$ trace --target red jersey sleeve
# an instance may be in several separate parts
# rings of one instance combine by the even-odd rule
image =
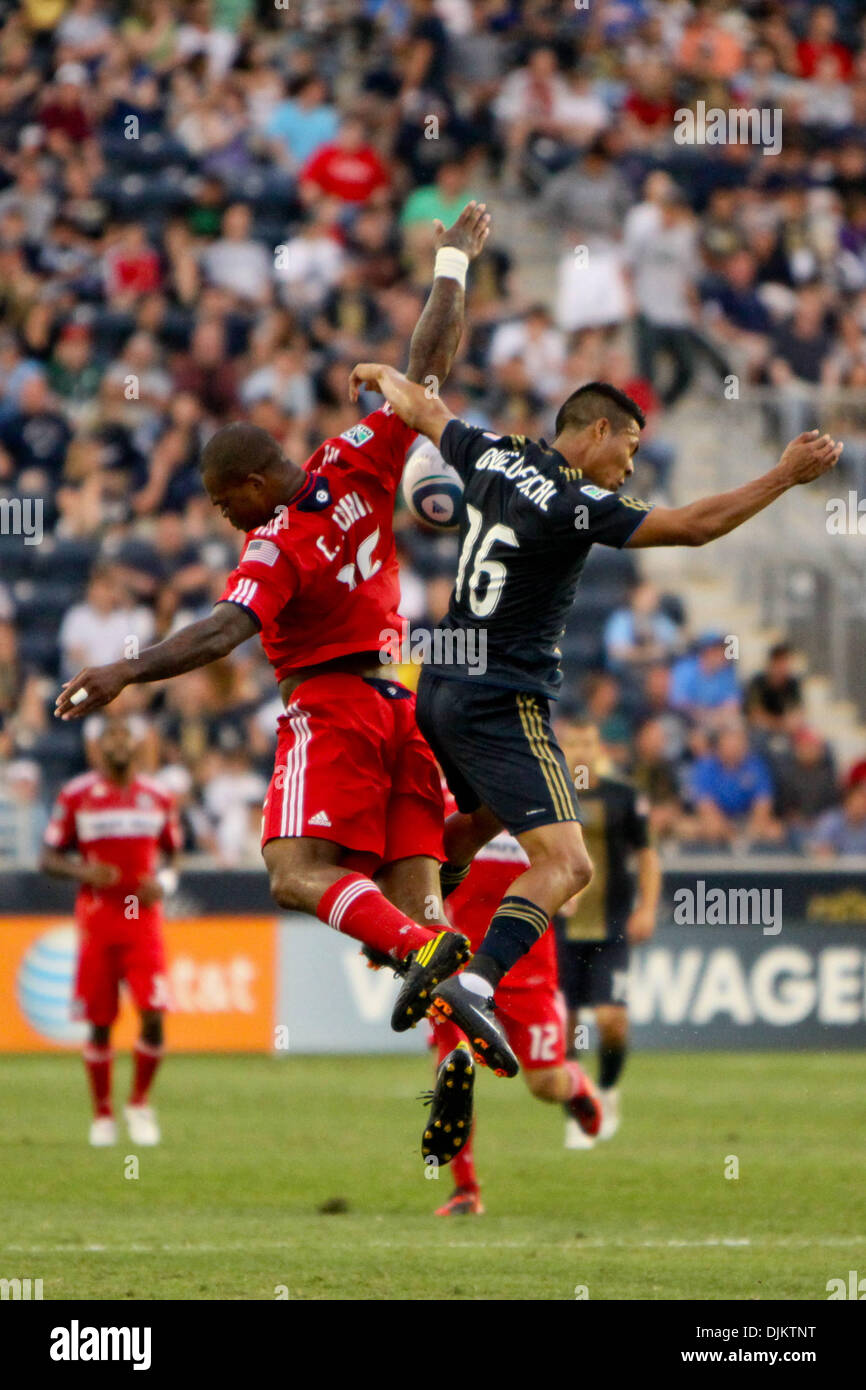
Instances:
[[[391,404],[387,403],[324,445],[324,461],[328,460],[329,446],[351,461],[351,466],[374,476],[394,493],[402,476],[408,450],[418,433],[406,425],[393,410]]]
[[[294,596],[298,585],[297,574],[286,554],[272,538],[251,533],[248,537],[239,563],[229,576],[224,590],[218,601],[234,603],[250,612],[262,627],[270,623]]]
[[[71,797],[65,790],[61,790],[56,800],[51,817],[43,836],[44,843],[48,848],[61,851],[73,848],[77,843],[77,839],[74,808]]]

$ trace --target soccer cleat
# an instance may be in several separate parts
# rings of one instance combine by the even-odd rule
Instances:
[[[607,1140],[613,1137],[620,1125],[620,1099],[618,1089],[614,1088],[599,1089],[599,1095],[602,1111],[602,1118],[598,1137],[602,1140]]]
[[[596,1141],[582,1130],[577,1121],[570,1114],[567,1103],[564,1107],[567,1112],[564,1143],[564,1147],[568,1150],[588,1150],[594,1148]]]
[[[519,1071],[519,1064],[495,1015],[492,996],[483,996],[467,988],[459,976],[454,976],[434,991],[428,1012],[429,1016],[442,1022],[452,1022],[465,1034],[470,1043],[475,1060],[493,1070],[496,1075],[514,1077]]]
[[[584,1072],[582,1078],[581,1088],[573,1098],[566,1103],[567,1112],[576,1122],[582,1132],[593,1140],[598,1136],[602,1122],[602,1107],[600,1098],[593,1084]]]
[[[92,1147],[105,1147],[113,1145],[117,1142],[117,1127],[115,1119],[111,1116],[98,1116],[91,1123],[89,1134],[89,1142]]]
[[[391,1025],[394,1031],[402,1032],[416,1025],[425,1015],[429,1006],[431,992],[438,983],[452,975],[470,956],[470,946],[467,938],[460,933],[445,928],[408,957],[409,964],[392,1012]]]
[[[404,976],[408,971],[410,964],[409,960],[395,958],[365,943],[361,948],[361,953],[365,958],[369,969],[377,971],[383,968],[390,968],[396,976]]]
[[[439,1216],[462,1215],[485,1215],[485,1209],[481,1201],[480,1193],[477,1188],[457,1187],[446,1202],[436,1210],[435,1215]]]
[[[155,1113],[151,1106],[128,1104],[125,1108],[125,1115],[129,1136],[133,1143],[139,1146],[154,1146],[160,1143],[161,1136]]]
[[[468,1044],[462,1040],[443,1060],[438,1069],[434,1088],[424,1099],[431,1107],[422,1138],[422,1155],[427,1165],[434,1159],[434,1166],[445,1165],[451,1161],[468,1140],[472,1125],[475,1069]]]

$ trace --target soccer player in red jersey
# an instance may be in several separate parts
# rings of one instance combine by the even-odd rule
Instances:
[[[41,870],[82,884],[75,903],[80,945],[74,1007],[90,1024],[90,1036],[83,1052],[95,1108],[89,1143],[101,1147],[117,1142],[111,1095],[112,1054],[109,1035],[117,1014],[120,982],[125,981],[141,1016],[141,1034],[134,1050],[133,1086],[125,1112],[130,1137],[136,1145],[155,1145],[161,1138],[155,1114],[149,1103],[150,1089],[163,1052],[163,1013],[167,1005],[166,961],[161,930],[161,899],[173,873],[170,864],[182,841],[172,798],[155,782],[135,772],[136,739],[126,719],[110,719],[98,738],[99,769],[73,779],[61,791],[45,834]],[[163,872],[158,867],[161,854],[167,863]]]
[[[443,806],[436,764],[415,723],[413,694],[384,672],[381,655],[387,632],[404,630],[399,614],[399,572],[393,533],[393,506],[408,448],[415,437],[387,404],[317,450],[304,468],[285,458],[274,438],[256,427],[237,422],[216,432],[202,453],[202,477],[212,501],[247,538],[241,558],[212,614],[130,659],[80,672],[62,688],[55,712],[64,719],[79,717],[110,702],[128,684],[161,680],[211,662],[259,631],[284,701],[275,766],[264,807],[263,853],[274,898],[284,908],[306,911],[396,961],[413,954],[413,980],[423,995],[466,959],[467,942],[447,927],[440,900]],[[483,204],[469,203],[448,233],[439,225],[433,289],[413,334],[407,376],[435,393],[449,371],[462,331],[466,266],[484,247],[490,223]],[[474,1047],[494,1046],[500,1033],[493,1019],[475,1030]],[[424,1007],[405,1010],[397,1028],[408,1028],[423,1017]]]
[[[553,932],[549,928],[512,969],[496,994],[496,1010],[532,1094],[542,1101],[564,1104],[583,1132],[591,1137],[597,1134],[603,1113],[592,1083],[576,1061],[566,1059],[564,1003],[558,989],[556,950]],[[448,898],[448,912],[455,927],[468,937],[474,951],[483,938],[494,910],[517,877],[527,869],[528,858],[516,839],[503,831],[476,855],[468,875]],[[456,1185],[448,1201],[438,1209],[436,1215],[483,1214],[483,1208],[470,1140],[460,1147],[450,1163]],[[434,1021],[434,1038],[440,1066],[463,1036],[454,1023]],[[449,811],[457,809],[452,800]]]

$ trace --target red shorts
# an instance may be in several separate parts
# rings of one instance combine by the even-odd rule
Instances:
[[[383,864],[419,854],[443,861],[444,802],[436,760],[415,724],[415,699],[411,692],[397,682],[342,673],[309,678],[297,687],[284,715],[279,718],[275,768],[264,804],[262,845],[275,838],[319,837],[340,845],[349,851],[376,856]]]
[[[165,1011],[168,1002],[166,961],[162,934],[159,930],[145,929],[125,940],[86,933],[82,934],[73,1004],[76,1015],[99,1027],[109,1027],[117,1017],[120,981],[125,981],[140,1011]]]
[[[495,998],[496,1015],[503,1025],[508,1041],[524,1070],[537,1070],[562,1066],[565,1061],[565,1007],[561,994],[553,986],[533,989],[498,989]],[[437,1022],[434,1026],[434,1043],[449,1052],[465,1036],[453,1023],[442,1024]]]

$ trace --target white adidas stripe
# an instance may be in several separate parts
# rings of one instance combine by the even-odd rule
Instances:
[[[371,881],[356,881],[343,890],[334,903],[329,919],[329,925],[340,931],[343,917],[350,906],[361,895],[368,892],[379,892],[380,890]]]
[[[307,713],[300,705],[294,704],[287,708],[293,735],[293,741],[286,763],[286,774],[284,782],[281,827],[281,835],[285,837],[296,837],[300,835],[303,827],[303,812],[307,758],[307,750],[311,737]]]
[[[258,581],[248,578],[242,578],[238,582],[228,597],[228,601],[237,603],[242,606],[248,606],[252,601],[258,589]]]

